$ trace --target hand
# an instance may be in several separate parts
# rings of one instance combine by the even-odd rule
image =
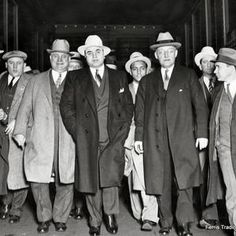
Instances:
[[[196,148],[200,148],[198,149],[201,150],[207,147],[208,143],[208,139],[206,138],[198,138],[196,141]]]
[[[7,117],[7,115],[1,107],[0,109],[0,120],[5,120]]]
[[[5,128],[5,133],[8,134],[12,134],[13,131],[15,126],[15,120],[13,120],[9,123],[8,124],[6,130]]]
[[[134,145],[135,151],[139,154],[143,153],[143,142],[141,141],[135,141]]]
[[[19,146],[23,148],[25,143],[25,137],[23,135],[19,134],[18,134],[14,136],[14,140],[16,141]]]

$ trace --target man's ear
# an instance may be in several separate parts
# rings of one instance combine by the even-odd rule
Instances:
[[[8,69],[7,62],[5,62],[5,66],[7,70]]]
[[[158,61],[157,49],[154,54],[155,57]]]
[[[178,54],[178,50],[176,48],[175,53],[175,58],[176,58]]]

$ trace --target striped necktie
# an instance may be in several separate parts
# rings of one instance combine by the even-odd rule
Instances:
[[[8,86],[10,87],[8,88],[11,88],[15,85],[13,84],[16,77],[12,77],[12,78]]]
[[[58,89],[61,83],[62,75],[60,72],[59,75],[57,79],[55,84]]]
[[[214,85],[213,78],[212,78],[210,79],[209,80],[209,85],[208,89],[210,93],[211,93],[214,87]]]
[[[96,70],[95,79],[96,79],[98,86],[99,87],[100,87],[102,80],[102,79],[99,73],[98,74],[99,70],[97,68]]]
[[[169,70],[167,69],[165,69],[164,82],[164,89],[167,90],[169,81],[169,75],[168,74]]]

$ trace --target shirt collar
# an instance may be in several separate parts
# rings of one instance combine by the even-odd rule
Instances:
[[[90,70],[93,76],[94,77],[95,77],[96,71],[97,69],[98,71],[98,72],[102,79],[103,77],[105,68],[104,63],[101,67],[97,68],[90,67]]]
[[[9,73],[8,76],[8,85],[9,85],[13,78],[13,75],[12,77]],[[16,77],[14,77],[13,86],[20,78],[20,76]]]
[[[166,77],[165,76],[165,71],[168,70],[168,75],[170,79],[174,68],[174,65],[170,66],[172,67],[167,68],[161,67],[161,70],[162,78]]]
[[[52,75],[54,82],[56,82],[59,76],[59,74],[61,74],[61,84],[65,78],[67,74],[67,71],[62,72],[60,73],[56,71],[52,69]]]

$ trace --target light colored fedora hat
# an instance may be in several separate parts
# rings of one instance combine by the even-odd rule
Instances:
[[[202,58],[207,56],[212,57],[212,60],[215,60],[217,56],[217,55],[212,47],[208,46],[206,46],[202,48],[201,52],[200,52],[197,54],[196,55],[194,59],[195,62],[197,66],[200,66],[200,62]]]
[[[131,73],[131,67],[132,63],[136,62],[137,61],[142,61],[146,63],[147,65],[147,71],[150,71],[151,66],[151,62],[149,58],[142,55],[142,53],[138,52],[134,52],[130,55],[130,59],[126,62],[125,67],[126,71],[129,73]]]
[[[96,35],[89,35],[86,40],[85,43],[86,44],[79,47],[78,46],[78,51],[82,56],[86,56],[85,55],[84,53],[87,48],[95,46],[103,48],[105,57],[107,55],[111,52],[111,49],[108,47],[103,45],[103,43],[100,37]]]
[[[48,54],[49,53],[58,52],[66,53],[70,55],[74,55],[70,53],[70,46],[68,41],[64,39],[55,39],[53,43],[51,49],[47,49]]]
[[[12,50],[14,51],[5,52],[7,53],[3,54],[2,59],[7,61],[8,59],[14,57],[18,57],[23,58],[24,62],[27,58],[27,54],[25,52],[17,50]]]
[[[220,62],[225,63],[227,64],[236,66],[236,50],[231,48],[220,48],[216,60],[213,61],[216,62]]]
[[[181,47],[181,43],[177,42],[175,42],[172,36],[169,32],[167,32],[161,33],[163,32],[159,33],[157,40],[156,39],[156,44],[150,46],[151,49],[154,50],[155,50],[160,47],[167,46],[173,46],[177,48],[177,49]]]

